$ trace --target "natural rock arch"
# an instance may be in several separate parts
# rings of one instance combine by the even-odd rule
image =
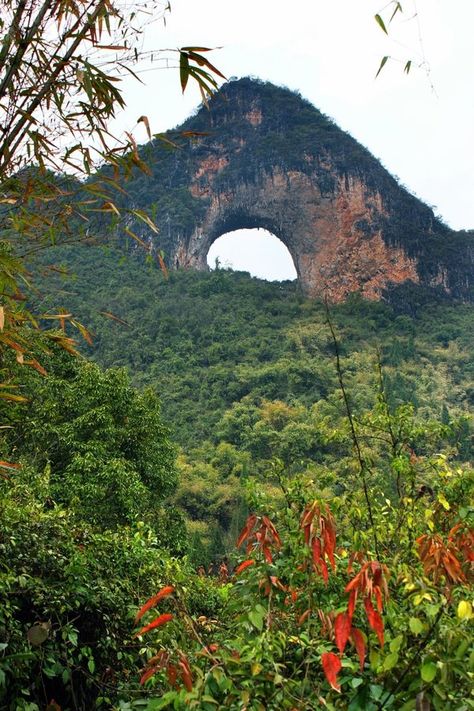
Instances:
[[[335,195],[322,196],[309,177],[299,172],[287,174],[277,171],[270,175],[262,176],[259,182],[237,186],[231,197],[216,195],[202,221],[183,244],[176,249],[175,267],[203,269],[207,268],[207,254],[212,243],[220,236],[231,230],[247,228],[263,228],[275,234],[287,247],[293,260],[301,287],[309,295],[326,295],[334,301],[341,300],[350,292],[361,291],[367,298],[379,298],[383,289],[392,284],[409,280],[419,282],[415,260],[409,258],[400,247],[386,245],[377,229],[369,236],[355,226],[357,222],[372,223],[380,210],[381,199],[377,196],[367,196],[360,181],[348,181]],[[212,177],[207,172],[207,179],[212,185]]]
[[[247,229],[262,229],[272,234],[284,244],[288,250],[296,270],[297,278],[302,279],[298,266],[298,250],[289,237],[281,228],[274,219],[264,218],[261,209],[259,215],[255,214],[251,215],[250,209],[246,214],[224,209],[219,216],[213,223],[204,226],[203,231],[196,231],[190,239],[185,260],[188,260],[182,266],[200,269],[205,269],[207,264],[207,258],[210,248],[220,237],[238,230]]]
[[[135,206],[149,208],[151,203],[161,233],[155,246],[163,251],[168,267],[206,269],[208,249],[218,237],[232,230],[259,227],[272,232],[286,245],[293,259],[301,287],[309,296],[326,296],[337,302],[355,290],[371,300],[389,295],[408,282],[436,289],[441,293],[466,300],[472,298],[473,268],[473,232],[456,233],[435,217],[432,210],[401,187],[369,152],[298,95],[290,91],[249,79],[229,82],[213,100],[209,109],[203,108],[178,129],[178,137],[185,134],[187,142],[178,150],[164,158],[156,142],[143,149],[154,175],[135,195]]]

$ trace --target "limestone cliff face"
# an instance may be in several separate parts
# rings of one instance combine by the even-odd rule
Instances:
[[[302,289],[309,296],[326,296],[334,301],[341,301],[351,292],[358,291],[370,299],[380,299],[406,283],[418,284],[464,300],[472,299],[474,233],[455,233],[433,216],[432,210],[405,191],[364,148],[296,94],[270,85],[245,79],[228,83],[212,101],[209,110],[203,109],[181,127],[184,132],[193,132],[193,138],[180,150],[164,159],[156,155],[154,179],[135,193],[136,205],[147,208],[153,202],[160,231],[159,248],[163,248],[170,268],[207,268],[206,259],[211,244],[224,233],[241,228],[261,227],[269,230],[284,242],[292,255]]]

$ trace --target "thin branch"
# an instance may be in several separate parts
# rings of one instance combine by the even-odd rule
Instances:
[[[426,634],[415,647],[412,655],[404,670],[398,678],[397,682],[393,689],[389,691],[385,699],[381,700],[377,707],[377,711],[380,711],[385,708],[388,702],[395,694],[401,686],[405,678],[414,667],[417,659],[429,643],[436,628],[444,612],[444,607],[441,606],[432,624]]]
[[[333,325],[330,316],[328,303],[326,298],[325,303],[326,317],[335,349],[336,361],[336,368],[338,379],[340,389],[342,393],[347,417],[350,427],[352,441],[359,465],[359,473],[362,484],[374,540],[374,545],[377,558],[379,558],[379,550],[378,541],[371,504],[369,496],[366,474],[369,470],[368,466],[363,457],[356,430],[348,397],[343,378],[340,357],[339,346]]]

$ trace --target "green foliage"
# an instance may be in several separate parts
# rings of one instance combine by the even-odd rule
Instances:
[[[106,528],[132,521],[138,517],[152,519],[162,502],[176,487],[175,450],[169,439],[169,432],[162,422],[158,400],[151,390],[141,393],[132,388],[125,372],[120,370],[101,371],[99,366],[66,356],[55,357],[46,362],[48,377],[32,375],[23,391],[29,399],[29,405],[14,430],[16,455],[34,462],[38,469],[49,467],[52,499],[74,508],[81,519]]]
[[[272,463],[278,458],[287,473],[300,474],[343,489],[351,472],[351,444],[334,365],[334,353],[323,304],[303,299],[293,283],[273,284],[221,269],[210,273],[171,272],[167,281],[156,264],[143,264],[114,250],[89,247],[55,251],[55,259],[77,276],[68,278],[46,269],[44,310],[53,301],[78,314],[94,333],[93,345],[86,351],[103,366],[127,366],[135,385],[151,386],[159,392],[164,418],[169,422],[174,438],[183,446],[180,483],[176,498],[187,519],[189,534],[199,547],[215,540],[215,523],[219,522],[220,555],[230,548],[230,527],[237,524],[232,512],[240,505],[248,477],[256,476],[274,496],[278,480]],[[344,304],[333,307],[331,316],[338,332],[342,366],[355,415],[363,420],[377,402],[377,349],[382,361],[387,401],[392,411],[411,402],[415,419],[421,423],[441,419],[455,427],[437,434],[440,446],[447,444],[465,462],[472,456],[472,425],[468,418],[473,349],[470,306],[429,303],[415,317],[397,313],[388,304],[367,302],[355,294]],[[368,431],[369,442],[375,446],[378,440]]]
[[[389,709],[412,711],[422,702],[437,711],[459,711],[473,708],[472,683],[474,678],[471,605],[473,509],[466,507],[465,492],[473,487],[473,470],[451,467],[446,457],[436,454],[412,455],[412,442],[432,442],[432,429],[415,423],[410,408],[390,414],[382,398],[379,407],[367,416],[366,428],[386,441],[369,466],[361,468],[354,450],[352,477],[344,494],[323,493],[316,483],[296,477],[280,477],[283,499],[270,505],[255,495],[248,501],[254,510],[237,542],[246,547],[245,560],[235,570],[231,586],[225,585],[227,603],[217,622],[203,627],[189,621],[184,590],[176,589],[173,596],[173,617],[161,631],[147,633],[151,646],[141,682],[147,687],[147,700],[131,704],[135,708],[257,709],[346,709],[366,711]],[[361,438],[358,443],[365,461],[374,450]]]
[[[127,366],[135,385],[152,385],[159,391],[165,419],[172,425],[176,439],[188,449],[202,440],[211,440],[221,417],[235,403],[248,396],[257,404],[262,399],[309,407],[321,400],[338,401],[338,389],[324,307],[320,303],[302,299],[294,283],[272,284],[221,269],[210,273],[171,272],[167,281],[156,264],[144,264],[115,250],[88,247],[57,250],[41,258],[45,267],[42,287],[44,311],[58,303],[89,326],[94,335],[92,347],[83,349],[104,366]],[[467,411],[473,349],[470,305],[428,304],[416,316],[400,315],[386,304],[367,302],[355,295],[347,303],[334,307],[332,315],[339,335],[344,370],[353,398],[368,407],[373,403],[374,353],[380,347],[387,383],[388,394],[394,405],[410,400],[432,417],[439,417],[444,402],[454,419]],[[68,279],[47,268],[52,261],[76,276]],[[123,323],[110,318],[110,314],[122,319]]]
[[[110,708],[121,698],[128,698],[136,693],[140,644],[131,637],[133,610],[143,596],[149,594],[166,580],[185,583],[191,610],[197,615],[213,615],[220,606],[219,595],[208,582],[204,583],[193,575],[185,563],[171,559],[163,544],[173,549],[173,516],[162,516],[160,528],[155,530],[143,522],[137,522],[131,527],[117,527],[113,530],[98,531],[79,517],[80,509],[72,503],[68,509],[53,501],[48,467],[42,474],[25,465],[9,482],[2,481],[0,559],[0,704],[3,709],[42,709],[54,698],[61,707],[77,709]]]
[[[424,571],[416,552],[416,537],[438,534],[445,543],[450,526],[469,521],[473,474],[462,465],[472,454],[469,389],[472,362],[471,307],[431,304],[419,309],[416,318],[355,297],[333,309],[331,318],[339,334],[340,363],[363,462],[357,460],[334,362],[334,349],[323,305],[302,299],[293,284],[270,284],[222,270],[207,274],[176,272],[167,281],[155,265],[125,258],[112,248],[73,248],[42,256],[40,263],[53,279],[44,280],[40,311],[47,315],[53,302],[77,313],[93,332],[93,344],[83,349],[111,370],[57,353],[42,358],[48,377],[30,371],[21,390],[29,402],[3,404],[4,421],[15,428],[3,430],[2,458],[22,468],[3,471],[5,535],[0,539],[1,592],[4,603],[4,696],[13,708],[43,707],[54,697],[63,708],[163,708],[167,707],[227,708],[316,708],[321,696],[328,708],[412,708],[417,695],[426,693],[435,709],[461,709],[469,682],[469,596],[457,585],[451,596]],[[355,649],[347,644],[338,678],[341,696],[327,683],[320,656],[337,652],[331,626],[347,604],[347,558],[355,551],[388,566],[390,597],[384,604],[385,645],[383,649],[359,602],[353,621],[371,647],[362,671]],[[256,560],[230,584],[194,573],[199,566],[221,569],[250,510],[272,516],[283,542],[270,561],[254,547],[247,555]],[[320,570],[299,569],[308,555],[298,523],[306,502],[331,502],[338,529],[337,570],[324,585]],[[131,637],[133,609],[166,583],[175,586],[176,595],[160,604],[157,614],[174,614],[148,646]],[[165,667],[152,674],[141,692],[138,669],[166,648],[184,684],[183,653],[191,669],[193,690],[170,688]],[[183,449],[177,460],[155,394]],[[59,259],[78,274],[69,280],[46,267]],[[217,644],[212,660],[202,648]],[[421,649],[425,635],[435,625],[428,644]],[[190,560],[169,560],[188,551]]]

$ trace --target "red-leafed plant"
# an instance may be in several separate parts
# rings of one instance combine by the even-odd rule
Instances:
[[[245,549],[245,558],[237,563],[228,583],[220,582],[226,603],[223,614],[209,630],[199,628],[199,618],[193,621],[182,605],[177,607],[173,623],[180,635],[156,660],[153,656],[142,673],[142,681],[154,677],[160,699],[181,708],[188,706],[302,711],[319,708],[370,710],[423,708],[432,711],[458,711],[460,701],[473,683],[468,668],[470,637],[466,626],[474,614],[469,596],[473,558],[473,530],[464,514],[462,519],[454,494],[451,503],[441,491],[438,507],[422,499],[435,490],[425,484],[426,474],[434,466],[397,439],[407,426],[403,420],[397,427],[390,421],[387,402],[382,398],[376,421],[377,433],[387,421],[391,425],[386,439],[391,455],[389,470],[396,472],[394,502],[376,487],[369,462],[357,436],[357,421],[350,420],[359,490],[327,501],[323,498],[314,499],[314,483],[307,486],[287,478],[282,485],[286,504],[269,516],[257,510],[249,516],[237,540],[237,547]],[[162,590],[140,609],[140,617],[166,596]],[[162,615],[148,625],[160,633]],[[423,472],[423,485],[417,486],[417,468]],[[179,656],[186,649],[186,661]],[[182,643],[187,634],[188,647]]]
[[[312,563],[315,570],[321,574],[326,583],[328,580],[328,570],[326,558],[334,572],[336,569],[335,556],[334,558],[336,543],[336,531],[335,520],[326,504],[324,511],[317,501],[316,501],[306,507],[302,515],[300,525],[304,535],[305,544],[310,548],[312,556]]]
[[[260,516],[253,514],[248,517],[247,521],[238,538],[237,543],[237,549],[246,542],[246,553],[249,554],[254,551],[261,552],[268,563],[272,563],[274,552],[281,548],[281,541],[278,533],[272,521],[266,515]]]
[[[424,534],[417,539],[418,551],[426,575],[436,583],[443,579],[447,586],[460,583],[466,583],[469,579],[473,580],[474,568],[474,531],[463,524],[458,524],[449,531],[446,543],[441,534]]]

